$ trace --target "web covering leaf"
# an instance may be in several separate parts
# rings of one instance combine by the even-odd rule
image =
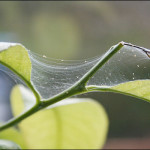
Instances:
[[[72,62],[73,61],[55,60],[50,60],[44,56],[42,57],[38,55],[31,52],[29,52],[32,64],[32,69],[31,80],[33,84],[43,99],[49,99],[54,96],[64,91],[72,86],[82,78],[94,65],[100,61],[101,57],[101,56],[91,59],[82,61],[78,61]],[[150,60],[147,53],[146,54],[147,49],[143,49],[146,51],[144,51],[140,48],[135,47],[130,45],[125,45],[119,51],[96,72],[92,78],[88,81],[87,86],[96,86],[100,88],[110,88],[121,83],[123,83],[131,81],[149,79],[150,77],[150,73],[149,69],[150,65]]]
[[[28,50],[29,57],[32,65],[31,70],[31,77],[30,81],[33,86],[37,91],[41,97],[42,100],[47,100],[61,93],[70,88],[75,84],[80,81],[83,76],[93,67],[101,60],[102,56],[98,56],[94,58],[81,61],[72,61],[56,60],[50,59],[45,56],[41,56]],[[119,84],[132,81],[141,80],[146,80],[150,78],[150,74],[149,67],[150,67],[149,50],[136,46],[130,44],[126,44],[114,55],[99,69],[97,71],[90,79],[87,84],[87,87],[99,87],[99,89],[108,88],[108,89]],[[25,83],[11,71],[8,69],[3,69],[2,67],[1,71],[2,70],[10,75],[15,80],[17,84],[20,83],[25,85]],[[16,44],[11,44],[11,47],[16,46]]]
[[[89,86],[93,85],[94,86],[98,86],[102,88],[104,87],[106,88],[110,88],[113,86],[123,83],[137,80],[141,80],[150,79],[150,59],[148,54],[150,50],[142,48],[137,48],[132,46],[126,45],[124,45],[117,53],[108,60],[106,64],[103,65],[89,81],[87,85]]]

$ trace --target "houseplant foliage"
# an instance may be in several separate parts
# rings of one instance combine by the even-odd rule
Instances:
[[[149,50],[142,47],[137,46],[127,43],[121,42],[114,46],[113,46],[102,56],[89,61],[84,61],[84,63],[74,64],[70,65],[56,62],[48,62],[30,51],[20,44],[14,43],[0,43],[0,63],[10,69],[8,73],[12,75],[15,73],[23,85],[18,84],[13,89],[11,93],[11,101],[14,117],[13,119],[0,126],[0,138],[2,141],[9,140],[6,145],[11,146],[12,141],[18,144],[22,148],[38,148],[65,149],[70,148],[74,149],[91,148],[91,149],[102,148],[106,137],[108,125],[108,119],[104,108],[98,103],[93,100],[89,99],[69,98],[69,97],[80,94],[93,91],[98,91],[117,92],[137,97],[147,101],[150,101],[150,95],[148,90],[150,85],[148,68],[149,62]],[[13,128],[13,125],[18,123],[19,131]],[[126,67],[131,68],[127,73]],[[125,63],[127,57],[129,61]],[[1,143],[1,147],[5,146]],[[140,58],[143,58],[142,63]],[[133,68],[136,68],[133,73]],[[141,69],[143,73],[141,75]]]

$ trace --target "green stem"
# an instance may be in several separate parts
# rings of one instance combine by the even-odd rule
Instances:
[[[66,98],[71,97],[71,96],[80,94],[85,93],[89,91],[89,89],[86,89],[86,85],[89,79],[95,74],[97,70],[101,68],[112,56],[124,46],[124,42],[120,42],[120,43],[113,47],[107,52],[102,56],[98,63],[91,68],[77,83],[70,88],[66,90],[52,98],[48,100],[42,101],[40,101],[40,98],[38,94],[29,82],[27,82],[23,77],[22,79],[26,82],[29,87],[33,92],[36,97],[37,101],[36,105],[26,112],[15,118],[11,120],[5,124],[0,127],[0,131],[1,131],[18,123],[29,116],[42,109],[59,101]],[[14,72],[17,74],[15,71]]]
[[[124,42],[120,42],[120,43],[116,45],[109,49],[110,50],[106,52],[102,57],[99,62],[95,65],[83,76],[79,82],[81,83],[79,84],[82,84],[87,85],[85,84],[89,81],[90,77],[91,79],[92,77],[97,71],[99,69],[108,61],[111,57],[123,47],[125,43]]]
[[[0,126],[0,131],[1,131],[10,127],[11,127],[24,119],[31,115],[39,110],[39,109],[38,105],[36,105],[31,108],[31,109],[24,113],[15,118],[10,120],[6,123],[4,125]]]
[[[98,63],[91,68],[77,83],[70,88],[65,91],[64,91],[58,95],[57,95],[53,98],[52,98],[49,100],[44,101],[43,103],[43,107],[46,107],[52,104],[68,97],[70,97],[74,95],[83,93],[87,92],[86,88],[86,84],[91,77],[95,74],[97,70],[101,68],[110,58],[124,46],[124,42],[121,42],[115,46],[111,48],[110,49],[108,52],[106,52],[98,62]]]
[[[16,71],[10,66],[9,66],[5,63],[0,61],[0,65],[1,64],[7,67],[13,72],[21,78],[29,88],[29,90],[30,88],[36,98],[36,102],[37,104],[40,103],[40,96],[39,95],[30,82],[29,82],[20,74]]]
[[[1,131],[10,127],[18,123],[24,119],[35,113],[40,110],[59,101],[66,98],[71,97],[71,96],[83,93],[85,93],[85,91],[82,91],[80,92],[76,90],[73,91],[72,89],[72,92],[70,88],[67,93],[63,93],[54,98],[51,99],[49,103],[44,103],[47,101],[42,101],[38,104],[37,104],[34,106],[29,110],[15,118],[11,120],[10,120],[6,123],[0,127],[0,131]]]

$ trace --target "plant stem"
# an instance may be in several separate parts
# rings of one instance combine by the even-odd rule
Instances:
[[[33,87],[29,82],[25,81],[36,97],[37,100],[35,101],[37,102],[36,105],[26,112],[15,118],[9,121],[5,124],[0,127],[0,131],[1,131],[10,127],[18,123],[29,116],[42,109],[59,101],[66,98],[71,97],[71,96],[80,94],[85,93],[89,91],[89,89],[86,89],[86,85],[88,81],[96,72],[99,69],[117,52],[124,46],[124,42],[120,42],[120,43],[113,47],[101,57],[101,58],[98,62],[98,63],[93,66],[77,83],[68,89],[57,95],[48,100],[42,101],[40,101],[40,98],[38,94]],[[25,80],[24,78],[23,80]]]
[[[121,42],[115,46],[111,48],[110,49],[108,52],[106,52],[98,62],[98,63],[91,68],[77,83],[70,88],[65,91],[64,91],[58,95],[57,95],[54,97],[48,100],[44,101],[43,102],[43,106],[44,108],[59,101],[68,97],[72,97],[71,96],[79,94],[88,92],[86,88],[86,84],[91,77],[95,74],[97,70],[101,68],[110,58],[124,46],[124,42]]]
[[[36,103],[40,103],[40,97],[36,90],[34,88],[32,84],[28,81],[20,74],[16,71],[10,66],[9,66],[6,64],[0,61],[0,65],[1,64],[7,67],[13,72],[21,78],[29,88],[29,90],[30,88],[36,98]]]
[[[79,84],[83,84],[86,85],[86,84],[91,77],[97,72],[97,70],[101,68],[111,57],[123,47],[125,43],[124,42],[120,42],[120,43],[110,48],[109,51],[106,52],[102,57],[99,62],[95,65],[83,76],[79,82],[81,83]]]
[[[8,121],[8,122],[1,126],[0,127],[0,131],[1,131],[10,127],[11,127],[24,119],[31,115],[39,110],[38,107],[39,109],[38,105],[36,105],[31,108],[31,109],[24,113],[13,119]]]

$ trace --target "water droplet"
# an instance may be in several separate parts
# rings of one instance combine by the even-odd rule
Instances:
[[[140,67],[138,64],[137,67]]]

